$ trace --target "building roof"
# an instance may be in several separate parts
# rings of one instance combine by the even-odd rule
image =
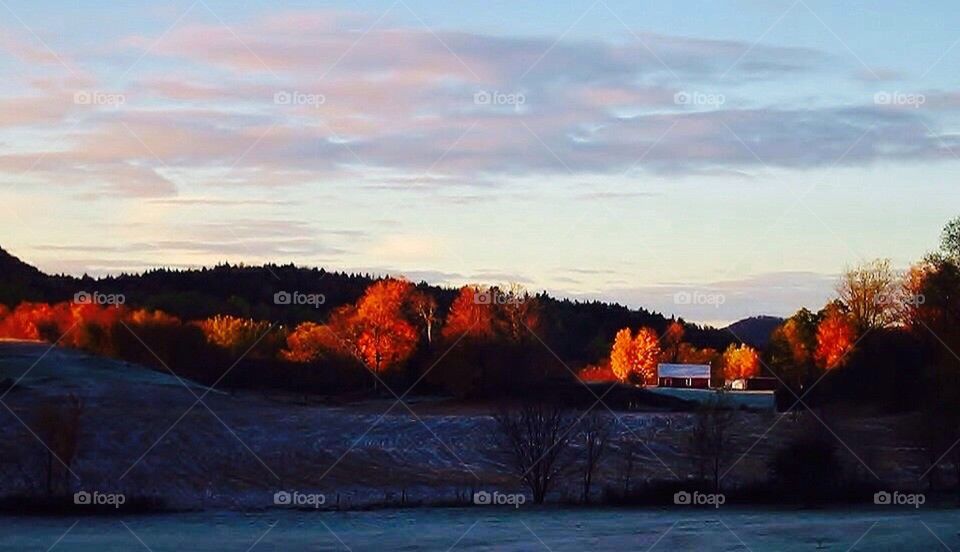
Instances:
[[[681,378],[710,378],[711,374],[711,366],[707,364],[674,364],[662,363],[658,365],[658,377]]]

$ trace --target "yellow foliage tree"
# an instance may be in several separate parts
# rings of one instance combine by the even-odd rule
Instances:
[[[198,323],[208,342],[236,353],[243,353],[255,345],[272,326],[269,322],[236,317],[227,315],[219,315],[206,319]]]
[[[634,341],[630,328],[623,328],[617,332],[611,352],[610,357],[610,367],[617,379],[624,382],[630,375],[634,369],[635,354]]]
[[[644,327],[639,330],[635,339],[636,368],[636,372],[639,379],[644,385],[651,385],[656,383],[657,367],[662,354],[659,337],[653,329]]]
[[[612,372],[620,381],[633,380],[646,385],[654,383],[656,378],[656,369],[662,353],[659,344],[659,338],[654,330],[647,328],[641,328],[634,337],[628,327],[617,332],[611,352],[610,363]]]
[[[744,379],[754,377],[760,374],[760,360],[758,352],[753,348],[745,344],[736,345],[732,344],[726,350],[723,355],[724,376],[726,380]]]

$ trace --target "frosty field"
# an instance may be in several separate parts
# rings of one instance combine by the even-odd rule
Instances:
[[[170,509],[245,510],[274,507],[272,494],[281,489],[325,494],[328,506],[350,509],[370,505],[398,505],[403,501],[424,505],[469,502],[471,492],[482,489],[521,490],[497,449],[497,435],[489,406],[465,405],[425,399],[378,399],[338,405],[323,404],[304,397],[281,397],[250,393],[205,392],[205,388],[144,367],[35,343],[0,342],[0,381],[18,382],[5,396],[0,411],[0,483],[6,493],[34,493],[43,476],[46,452],[34,433],[37,405],[73,393],[85,402],[79,448],[70,483],[72,489],[157,497]],[[669,479],[690,471],[689,433],[693,418],[688,412],[617,412],[616,435],[597,481],[622,486],[624,442],[641,439],[632,481]],[[831,421],[831,426],[856,453],[844,457],[857,470],[862,458],[882,477],[911,484],[922,470],[914,453],[894,439],[895,419],[878,417]],[[794,430],[792,417],[768,411],[741,413],[733,445],[744,452],[724,482],[732,486],[764,475],[768,456]],[[557,488],[554,499],[577,495],[576,481]]]
[[[914,513],[816,511],[812,512],[737,510],[715,512],[693,511],[687,513],[646,510],[632,511],[547,509],[541,510],[425,509],[337,513],[328,512],[236,513],[209,513],[120,518],[0,518],[0,551],[62,550],[92,551],[111,550],[149,550],[156,552],[227,550],[285,551],[290,550],[336,550],[475,551],[550,550],[554,551],[655,550],[767,550],[790,551],[833,550],[885,550],[928,551],[958,549],[960,516],[955,510]]]
[[[468,503],[473,489],[521,491],[509,469],[496,457],[496,429],[487,407],[420,398],[403,405],[384,399],[341,405],[320,404],[304,399],[213,391],[193,405],[206,389],[138,366],[31,343],[1,343],[0,380],[18,382],[2,401],[9,408],[0,435],[0,481],[7,492],[36,493],[43,473],[43,449],[29,430],[36,403],[73,392],[85,401],[83,432],[70,489],[159,497],[166,507],[190,512],[147,515],[0,517],[0,550],[370,550],[934,550],[960,547],[960,512],[950,509],[859,506],[826,510],[760,509],[728,504],[720,509],[651,507],[636,509],[566,508],[556,505],[577,493],[576,481],[556,489],[549,507],[428,507]],[[673,471],[682,473],[689,460],[685,443],[692,419],[684,412],[619,412],[617,439],[640,437],[647,443],[634,472],[634,480],[666,478]],[[766,456],[792,430],[789,416],[768,432],[778,417],[775,412],[743,412],[736,446],[752,453],[742,459],[728,481],[733,484],[762,474]],[[910,452],[889,444],[891,419],[854,420],[876,438],[850,444],[884,476],[902,472]],[[319,511],[288,510],[273,504],[277,490],[325,494],[326,505]],[[601,472],[605,485],[622,485],[621,445],[616,439]]]
[[[0,381],[18,382],[2,401],[9,409],[0,409],[0,465],[0,483],[5,492],[34,493],[43,477],[46,450],[29,428],[36,425],[37,404],[75,393],[85,404],[79,448],[70,483],[73,489],[158,497],[172,509],[253,509],[273,507],[273,493],[283,489],[326,494],[328,504],[346,508],[397,503],[403,499],[425,505],[467,500],[475,489],[516,489],[516,481],[497,453],[497,435],[489,406],[452,405],[442,401],[406,398],[403,404],[388,398],[336,406],[296,397],[214,391],[204,395],[206,388],[145,367],[36,343],[0,342]],[[637,480],[671,478],[687,461],[686,437],[691,421],[688,412],[621,412],[615,430],[619,437],[645,439],[632,475]],[[745,449],[752,444],[758,456],[768,450],[776,433],[757,441],[774,420],[772,412],[746,414],[738,445]],[[620,441],[612,443],[610,461],[601,467],[612,484],[620,485]],[[753,458],[744,458],[729,480],[752,474]]]

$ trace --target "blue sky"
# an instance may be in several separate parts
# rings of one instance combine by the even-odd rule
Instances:
[[[38,3],[5,0],[0,6],[0,200],[8,213],[0,222],[0,245],[46,270],[97,274],[150,267],[274,261],[397,274],[444,284],[517,282],[560,295],[613,300],[717,324],[752,314],[788,314],[801,306],[816,308],[830,295],[837,272],[859,261],[883,255],[904,268],[934,246],[941,226],[960,211],[957,191],[960,34],[955,8],[945,3],[728,0],[717,2],[489,2],[480,5],[421,1],[96,3],[83,0]]]

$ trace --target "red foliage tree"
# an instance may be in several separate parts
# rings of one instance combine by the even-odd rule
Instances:
[[[817,348],[815,354],[816,362],[824,369],[833,369],[841,365],[849,352],[852,348],[856,338],[856,327],[848,315],[835,305],[831,304],[827,308],[825,313],[817,329]]]
[[[62,313],[63,309],[56,309],[51,304],[23,302],[5,317],[0,325],[0,335],[8,338],[38,340],[43,338],[42,333],[44,329],[52,326],[57,327],[58,310]],[[65,325],[69,327],[69,323],[63,321],[61,325]]]
[[[344,348],[363,362],[372,371],[380,373],[400,364],[412,354],[418,341],[416,329],[406,317],[408,302],[414,286],[405,280],[385,279],[374,283],[368,288],[355,306],[348,306],[337,310],[331,318],[329,326]]]
[[[606,382],[614,382],[618,380],[611,367],[608,360],[597,365],[589,365],[585,367],[579,372],[578,376],[581,381],[601,383]]]
[[[462,336],[474,338],[488,338],[494,335],[494,313],[490,303],[477,300],[483,292],[478,286],[465,286],[460,289],[458,294],[452,303],[442,331],[443,338],[456,340]]]

